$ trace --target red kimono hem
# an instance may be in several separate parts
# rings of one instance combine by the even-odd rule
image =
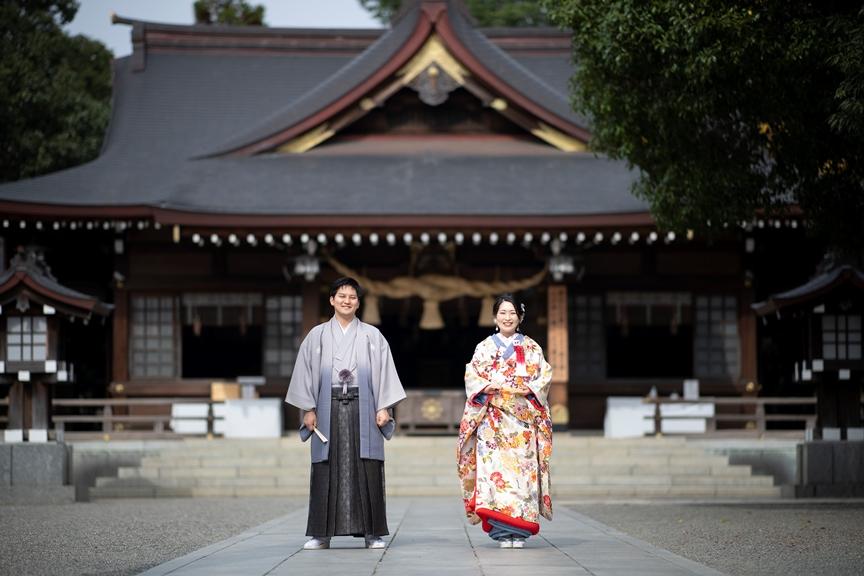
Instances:
[[[482,520],[482,527],[484,531],[488,533],[492,528],[488,521],[492,519],[529,532],[535,536],[539,531],[540,527],[538,523],[531,522],[509,516],[503,513],[483,508],[479,508],[474,511]]]

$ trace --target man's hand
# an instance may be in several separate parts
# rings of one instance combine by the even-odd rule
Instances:
[[[314,410],[305,413],[303,417],[303,422],[305,427],[310,431],[311,431],[316,427],[317,423],[317,416]]]
[[[382,409],[377,412],[376,417],[376,423],[379,428],[384,426],[390,419],[389,411],[386,409]]]

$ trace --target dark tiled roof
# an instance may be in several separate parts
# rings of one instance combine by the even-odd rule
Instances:
[[[864,291],[864,272],[849,265],[843,265],[817,275],[807,282],[793,289],[770,296],[767,300],[751,305],[756,314],[761,316],[773,313],[791,305],[796,305],[810,302],[831,291],[835,288],[848,283]]]
[[[450,22],[460,40],[483,65],[517,91],[561,118],[581,127],[588,127],[586,119],[575,114],[570,108],[567,87],[560,91],[560,80],[552,81],[551,85],[540,75],[535,74],[493,43],[477,29],[472,27],[458,10],[449,10]],[[534,62],[549,64],[550,59],[538,60]],[[573,73],[571,68],[566,73],[567,78]],[[564,68],[558,68],[557,73],[564,72]],[[550,70],[545,70],[548,79]]]
[[[388,31],[366,50],[300,98],[289,102],[283,107],[267,117],[263,118],[251,129],[241,133],[225,142],[221,142],[209,151],[208,155],[218,155],[264,139],[283,129],[290,127],[314,114],[340,98],[349,90],[360,84],[390,60],[410,36],[419,16],[419,10],[415,9],[398,23],[396,27]]]
[[[160,205],[181,210],[246,214],[349,214],[416,215],[431,214],[504,215],[516,213],[528,215],[568,215],[645,211],[644,204],[628,193],[632,177],[617,164],[587,155],[576,158],[563,152],[548,156],[497,157],[438,155],[406,156],[375,156],[275,155],[201,160],[192,163]]]
[[[298,155],[199,159],[221,143],[230,142],[268,117],[278,124],[289,120],[284,115],[313,109],[316,101],[350,74],[368,73],[412,26],[409,20],[403,30],[391,30],[349,67],[352,56],[290,53],[238,54],[217,52],[171,51],[148,53],[145,70],[134,72],[130,57],[115,61],[113,116],[102,156],[89,164],[32,179],[0,185],[0,201],[61,205],[122,207],[127,206],[171,207],[204,213],[277,214],[511,214],[508,203],[518,203],[527,214],[550,215],[648,212],[645,203],[629,194],[634,175],[622,164],[584,154],[565,154],[548,147],[548,153],[469,154],[420,151],[415,155],[337,153],[330,149]],[[551,106],[563,106],[570,71],[564,54],[521,54],[512,59],[492,45],[475,38],[469,42],[489,57],[506,63],[501,70],[518,71],[516,83],[535,84],[548,98]]]
[[[15,296],[22,290],[21,286],[29,279],[35,286],[40,295],[52,304],[56,302],[61,303],[67,312],[84,316],[94,313],[101,315],[107,315],[113,309],[112,305],[104,303],[92,296],[76,291],[61,284],[54,277],[42,261],[37,260],[36,255],[31,252],[27,254],[18,254],[13,258],[9,268],[0,275],[0,286],[3,290],[0,294],[0,301],[7,301]]]

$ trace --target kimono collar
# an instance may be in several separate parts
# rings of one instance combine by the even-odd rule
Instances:
[[[505,348],[501,356],[501,357],[506,360],[514,353],[514,345],[522,345],[524,337],[521,333],[515,333],[507,346],[504,343],[498,334],[493,334],[491,337],[497,349]]]

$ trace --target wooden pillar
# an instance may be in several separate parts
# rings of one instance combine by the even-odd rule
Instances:
[[[738,324],[740,344],[740,366],[739,391],[749,395],[757,395],[760,387],[757,381],[757,318],[751,306],[753,302],[753,288],[746,288],[741,293],[739,309],[739,320]]]
[[[31,423],[29,428],[43,430],[49,429],[50,415],[50,400],[51,396],[49,387],[45,382],[37,381],[31,384],[32,397],[30,411],[31,409]]]
[[[314,327],[319,323],[320,308],[319,305],[319,289],[318,284],[312,282],[308,282],[303,285],[302,296],[303,296],[302,319],[302,327],[304,337]]]
[[[567,308],[567,285],[549,285],[547,289],[547,307],[548,323],[547,346],[546,354],[553,371],[551,390],[549,394],[549,401],[553,425],[566,427],[569,423],[568,394],[569,372],[568,317]]]
[[[20,430],[25,427],[24,384],[18,381],[14,381],[11,385],[9,392],[8,418],[7,429],[14,430]]]
[[[127,290],[118,287],[115,291],[115,308],[113,318],[113,329],[112,382],[117,383],[126,383],[129,378],[129,295]]]

